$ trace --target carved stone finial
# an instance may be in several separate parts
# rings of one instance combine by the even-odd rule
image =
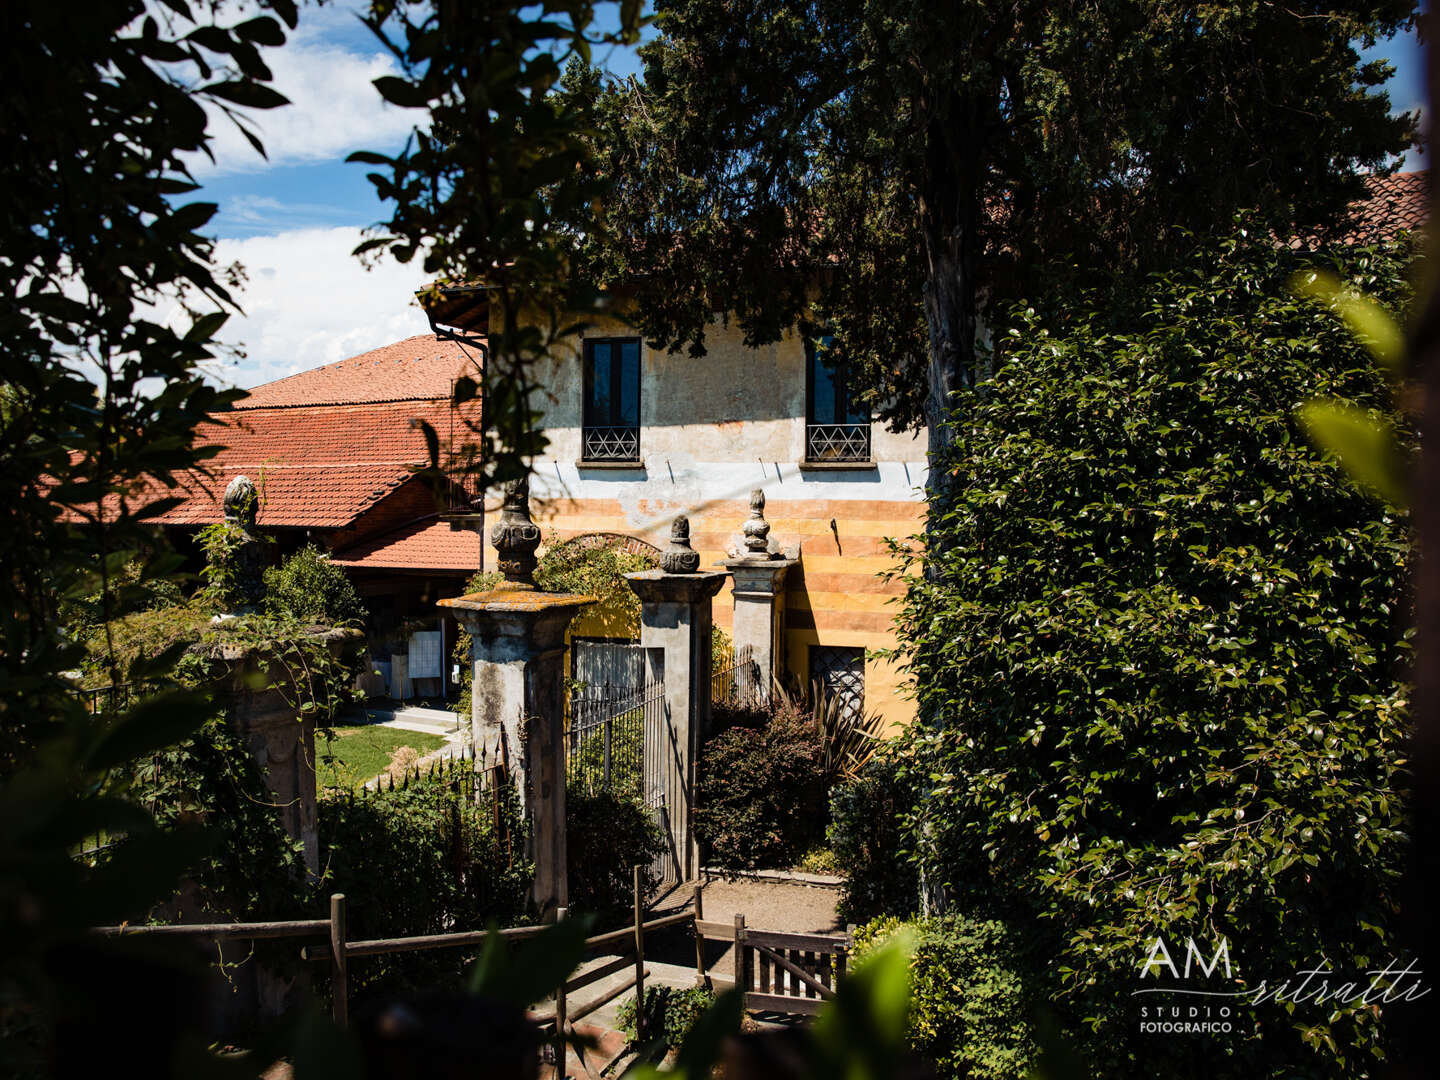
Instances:
[[[225,542],[213,547],[207,555],[212,570],[217,597],[223,610],[216,620],[257,612],[265,597],[264,571],[270,560],[271,541],[257,529],[258,493],[255,484],[245,475],[237,475],[226,487],[223,498],[224,519],[233,533]]]
[[[682,514],[676,518],[672,526],[670,541],[660,557],[660,565],[662,570],[668,573],[694,573],[699,569],[700,555],[690,547],[690,530],[688,518]]]
[[[507,482],[500,518],[491,532],[491,542],[498,552],[498,565],[506,580],[508,587],[534,589],[535,584],[533,576],[537,563],[535,553],[541,538],[540,529],[534,524],[530,514],[528,477]]]
[[[751,492],[750,503],[750,516],[743,526],[745,545],[749,552],[756,554],[765,554],[768,550],[768,537],[771,527],[764,517],[765,497],[762,489],[756,489]]]
[[[237,475],[229,484],[225,490],[223,498],[224,515],[227,521],[240,526],[248,532],[255,530],[258,511],[258,495],[256,487],[250,479],[243,475]]]

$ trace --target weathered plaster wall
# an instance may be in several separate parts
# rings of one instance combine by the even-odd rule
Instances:
[[[702,567],[713,567],[739,547],[751,489],[764,489],[772,535],[782,546],[801,548],[802,563],[787,579],[786,663],[802,680],[808,676],[808,647],[816,643],[882,649],[895,645],[890,624],[902,586],[877,576],[895,564],[886,539],[911,537],[923,528],[926,433],[896,435],[877,423],[872,428],[873,467],[830,471],[805,471],[805,353],[798,334],[757,350],[744,347],[738,330],[715,325],[702,360],[642,347],[640,468],[600,469],[580,465],[582,391],[579,339],[541,368],[541,383],[549,389],[542,422],[551,444],[535,464],[531,498],[536,522],[558,539],[594,532],[621,532],[663,547],[676,514],[691,516],[693,545],[702,555]],[[891,663],[866,659],[866,706],[898,726],[914,716],[899,674]],[[585,337],[639,336],[619,321],[597,318]],[[714,623],[728,631],[734,615],[729,585],[715,600]],[[592,634],[593,616],[581,616],[574,632]],[[485,566],[495,566],[493,550],[486,553]]]

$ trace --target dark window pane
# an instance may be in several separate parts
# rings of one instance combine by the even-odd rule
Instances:
[[[812,343],[807,350],[811,391],[809,396],[810,408],[809,423],[840,423],[840,387],[833,368],[836,358],[835,352],[828,347],[834,339],[826,335],[817,343]]]
[[[595,426],[610,426],[612,422],[612,346],[608,343],[590,343],[590,370],[589,393],[586,405],[586,423]]]
[[[869,423],[871,418],[868,405],[858,401],[853,384],[854,380],[854,374],[847,364],[844,372],[845,394],[845,414],[843,422],[853,424],[862,424]]]
[[[639,341],[627,341],[619,344],[619,378],[618,405],[615,422],[616,426],[629,426],[634,427],[639,425],[640,351]]]

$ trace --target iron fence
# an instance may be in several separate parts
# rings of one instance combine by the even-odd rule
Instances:
[[[763,704],[767,696],[768,685],[762,681],[759,663],[754,659],[752,646],[745,646],[737,650],[733,649],[721,668],[712,672],[710,700],[712,705],[732,709],[747,709],[756,708]]]
[[[618,686],[608,683],[590,686],[570,700],[570,723],[566,739],[566,775],[569,782],[581,784],[589,793],[604,790],[640,795],[645,787],[647,741],[645,727],[646,714],[663,707],[664,684],[650,683],[640,687]]]
[[[69,692],[85,705],[87,712],[93,715],[105,715],[126,709],[139,700],[149,688],[145,683],[121,683],[92,688],[75,688]]]

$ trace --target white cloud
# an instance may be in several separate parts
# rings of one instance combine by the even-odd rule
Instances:
[[[427,321],[413,297],[427,279],[417,263],[401,265],[388,258],[368,272],[350,253],[362,237],[359,227],[301,229],[272,235],[218,241],[215,258],[222,266],[236,260],[244,265],[249,281],[237,297],[246,314],[231,318],[220,335],[221,341],[241,347],[247,355],[237,363],[227,363],[218,375],[219,381],[246,388],[341,359],[429,330]]]
[[[398,62],[376,44],[372,47],[336,40],[341,20],[354,20],[351,12],[341,7],[316,20],[317,11],[308,6],[303,10],[300,26],[283,47],[264,50],[264,57],[275,77],[270,85],[290,99],[290,105],[268,110],[246,110],[250,126],[257,130],[269,159],[260,158],[232,122],[212,108],[210,122],[214,163],[201,154],[189,161],[197,180],[227,173],[261,171],[273,165],[337,160],[356,148],[392,152],[427,114],[423,110],[401,109],[385,103],[372,84],[378,76],[399,74]]]

